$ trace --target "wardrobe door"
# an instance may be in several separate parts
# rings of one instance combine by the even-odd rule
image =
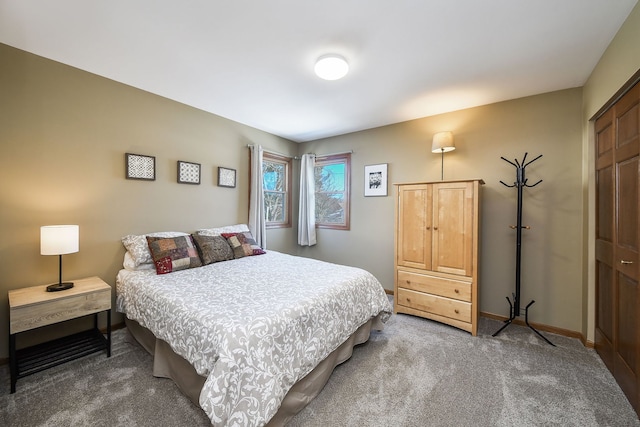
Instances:
[[[474,188],[472,182],[450,182],[433,184],[433,263],[432,270],[464,276],[471,276],[473,265],[473,244],[474,238],[473,219],[477,214],[474,210]]]
[[[432,221],[431,198],[431,186],[427,184],[416,184],[398,186],[398,206],[396,210],[397,220],[397,265],[407,267],[430,270],[432,265],[431,261],[432,257],[431,230]]]

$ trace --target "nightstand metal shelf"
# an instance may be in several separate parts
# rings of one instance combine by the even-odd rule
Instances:
[[[17,364],[16,365],[17,371],[15,377],[16,380],[41,371],[96,352],[106,350],[108,358],[110,355],[110,331],[108,331],[106,338],[98,329],[92,329],[44,343],[18,350],[15,351]],[[12,380],[12,392],[15,392],[15,384]]]

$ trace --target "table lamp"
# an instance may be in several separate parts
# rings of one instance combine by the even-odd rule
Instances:
[[[59,279],[58,283],[47,286],[47,291],[49,292],[65,290],[74,287],[73,282],[62,282],[62,255],[65,254],[75,253],[79,251],[79,225],[54,225],[50,226],[41,226],[41,255],[59,255]]]

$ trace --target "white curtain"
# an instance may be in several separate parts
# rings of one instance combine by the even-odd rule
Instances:
[[[316,244],[315,211],[315,187],[314,178],[315,154],[304,154],[301,159],[300,184],[299,211],[298,236],[298,244],[302,246],[312,246]]]
[[[263,161],[263,148],[259,145],[251,145],[251,173],[250,192],[249,215],[249,221],[248,226],[257,244],[266,250],[266,222],[264,208],[263,175],[262,171]]]

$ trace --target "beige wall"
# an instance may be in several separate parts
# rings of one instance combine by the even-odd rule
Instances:
[[[70,223],[80,225],[80,252],[64,256],[64,273],[66,280],[96,274],[113,286],[124,252],[120,239],[123,235],[165,230],[192,231],[199,228],[246,222],[248,217],[248,143],[255,143],[292,156],[297,152],[297,144],[184,105],[51,61],[0,44],[0,202],[0,272],[0,358],[7,357],[8,309],[7,290],[57,281],[58,257],[40,255],[39,230],[40,225]],[[156,156],[157,179],[152,182],[125,180],[124,155],[127,151]],[[202,164],[202,185],[177,184],[177,159]],[[287,252],[294,250],[295,240],[293,228],[268,231],[269,247]],[[217,187],[217,166],[237,169],[237,187],[233,189]],[[123,320],[116,314],[114,324]]]
[[[474,108],[303,144],[301,152],[329,153],[353,149],[352,166],[351,231],[318,230],[318,246],[299,249],[299,254],[361,267],[375,274],[387,289],[393,289],[393,257],[394,189],[390,184],[388,197],[363,197],[364,165],[389,163],[389,183],[440,180],[440,156],[430,152],[432,134],[445,130],[453,130],[457,149],[444,157],[445,179],[482,178],[486,183],[483,189],[480,311],[508,316],[508,304],[504,298],[514,292],[515,274],[515,232],[508,227],[516,222],[517,190],[500,185],[500,179],[511,185],[515,180],[515,168],[499,158],[520,159],[529,151],[529,160],[540,154],[541,158],[525,170],[531,184],[542,178],[544,183],[524,191],[523,223],[533,228],[523,232],[522,306],[535,299],[529,320],[574,331],[582,330],[582,216],[581,89],[577,88]]]
[[[594,253],[595,241],[595,165],[593,127],[592,122],[589,121],[640,68],[640,2],[633,10],[601,58],[584,87],[583,94],[583,185],[585,196],[584,213],[585,219],[584,236],[588,243],[585,247],[584,255],[585,261],[583,310],[586,314],[582,332],[586,334],[588,340],[593,341],[595,324],[595,257]]]

